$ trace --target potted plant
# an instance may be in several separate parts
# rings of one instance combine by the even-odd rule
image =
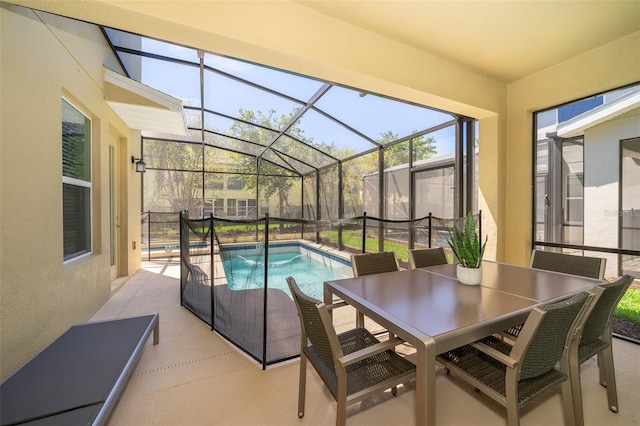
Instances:
[[[456,257],[460,262],[457,267],[457,279],[463,284],[472,285],[476,285],[480,284],[481,278],[481,263],[486,245],[487,237],[482,245],[476,230],[475,221],[473,215],[469,212],[466,217],[462,232],[457,228],[448,228],[449,237],[447,241],[453,252]]]

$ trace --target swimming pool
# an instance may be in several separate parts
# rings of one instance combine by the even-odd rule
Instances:
[[[347,278],[352,276],[350,261],[303,244],[304,243],[269,244],[268,288],[282,289],[289,295],[286,279],[289,275],[293,276],[301,290],[312,297],[322,300],[323,296],[323,283],[328,280]],[[264,250],[262,245],[249,245],[224,247],[223,264],[229,288],[233,290],[240,290],[264,287]]]

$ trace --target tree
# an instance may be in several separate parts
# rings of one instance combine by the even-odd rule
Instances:
[[[170,142],[145,138],[144,157],[151,162],[151,169],[159,169],[145,179],[145,208],[159,211],[198,210],[204,199],[216,199],[216,191],[222,190],[223,176],[241,176],[245,183],[243,188],[249,199],[278,197],[278,216],[284,217],[287,209],[291,207],[290,194],[301,191],[301,176],[335,163],[329,156],[336,158],[349,158],[355,153],[348,149],[339,149],[333,144],[318,142],[306,135],[300,121],[289,125],[297,110],[279,116],[274,109],[265,112],[239,109],[238,119],[229,128],[229,137],[208,134],[203,159],[203,147],[200,143]],[[362,176],[378,173],[378,154],[374,152],[363,157],[355,158],[344,164],[342,180],[346,207],[354,214],[362,210]],[[378,142],[384,145],[385,168],[408,163],[410,156],[408,142],[391,145],[399,136],[391,131],[382,132]],[[414,161],[436,155],[436,140],[422,136],[413,140]],[[335,187],[337,179],[332,179],[332,184],[328,185],[330,171],[325,169],[321,191],[326,199],[326,209],[335,213],[338,192]],[[287,125],[286,133],[274,142],[274,138]],[[200,123],[193,123],[192,127],[199,127]],[[215,149],[211,144],[221,146]],[[236,151],[226,151],[225,147]]]
[[[239,172],[245,173],[244,178],[246,191],[255,193],[259,191],[258,195],[268,199],[274,195],[278,196],[279,217],[285,216],[285,207],[290,207],[289,194],[292,188],[301,180],[296,172],[267,160],[264,158],[269,157],[276,161],[284,161],[276,156],[266,155],[259,157],[236,154],[235,157],[239,164]],[[287,115],[284,114],[278,117],[275,110],[270,110],[266,113],[241,109],[239,109],[239,117],[246,122],[236,121],[231,127],[231,132],[236,138],[257,143],[265,147],[273,140],[277,131],[285,126],[293,118],[294,111]],[[278,150],[294,157],[305,149],[304,145],[290,138],[283,137],[277,142]],[[302,141],[307,142],[304,131],[294,125],[286,133]]]
[[[202,197],[202,177],[201,173],[202,169],[202,146],[198,144],[175,142],[170,142],[151,139],[144,139],[144,150],[145,158],[154,168],[161,169],[147,173],[145,177],[145,209],[156,211],[177,211],[186,209],[191,210],[196,209]]]
[[[384,151],[385,163],[385,168],[403,164],[408,164],[411,153],[409,151],[409,141],[403,143],[399,143],[391,146],[385,147]],[[424,135],[413,139],[413,157],[414,161],[434,157],[437,153],[436,140],[433,138]],[[398,139],[398,135],[390,131],[382,132],[380,139],[376,140],[384,146]]]

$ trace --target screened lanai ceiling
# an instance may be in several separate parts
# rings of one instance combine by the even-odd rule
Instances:
[[[276,165],[293,174],[304,175],[351,158],[446,128],[451,132],[456,119],[453,114],[300,75],[140,36],[105,27],[105,35],[117,54],[128,77],[181,100],[184,105],[188,131],[186,136],[143,132],[143,137],[198,143],[252,156]]]

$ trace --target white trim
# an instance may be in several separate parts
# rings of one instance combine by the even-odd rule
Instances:
[[[63,181],[62,179],[63,184],[67,184],[91,189],[92,187],[92,182],[81,179],[74,178],[65,176],[63,176]]]
[[[185,136],[187,133],[186,118],[183,107],[183,102],[179,99],[110,70],[104,67],[105,87],[109,84],[132,94],[131,103],[122,102],[122,99],[109,99],[105,89],[105,101],[113,110],[131,129],[146,130]],[[139,104],[132,100],[136,98],[140,100]]]
[[[109,83],[150,100],[163,106],[172,111],[181,112],[183,106],[182,101],[165,93],[138,82],[132,79],[119,74],[107,68],[104,68],[105,74],[105,82]]]

